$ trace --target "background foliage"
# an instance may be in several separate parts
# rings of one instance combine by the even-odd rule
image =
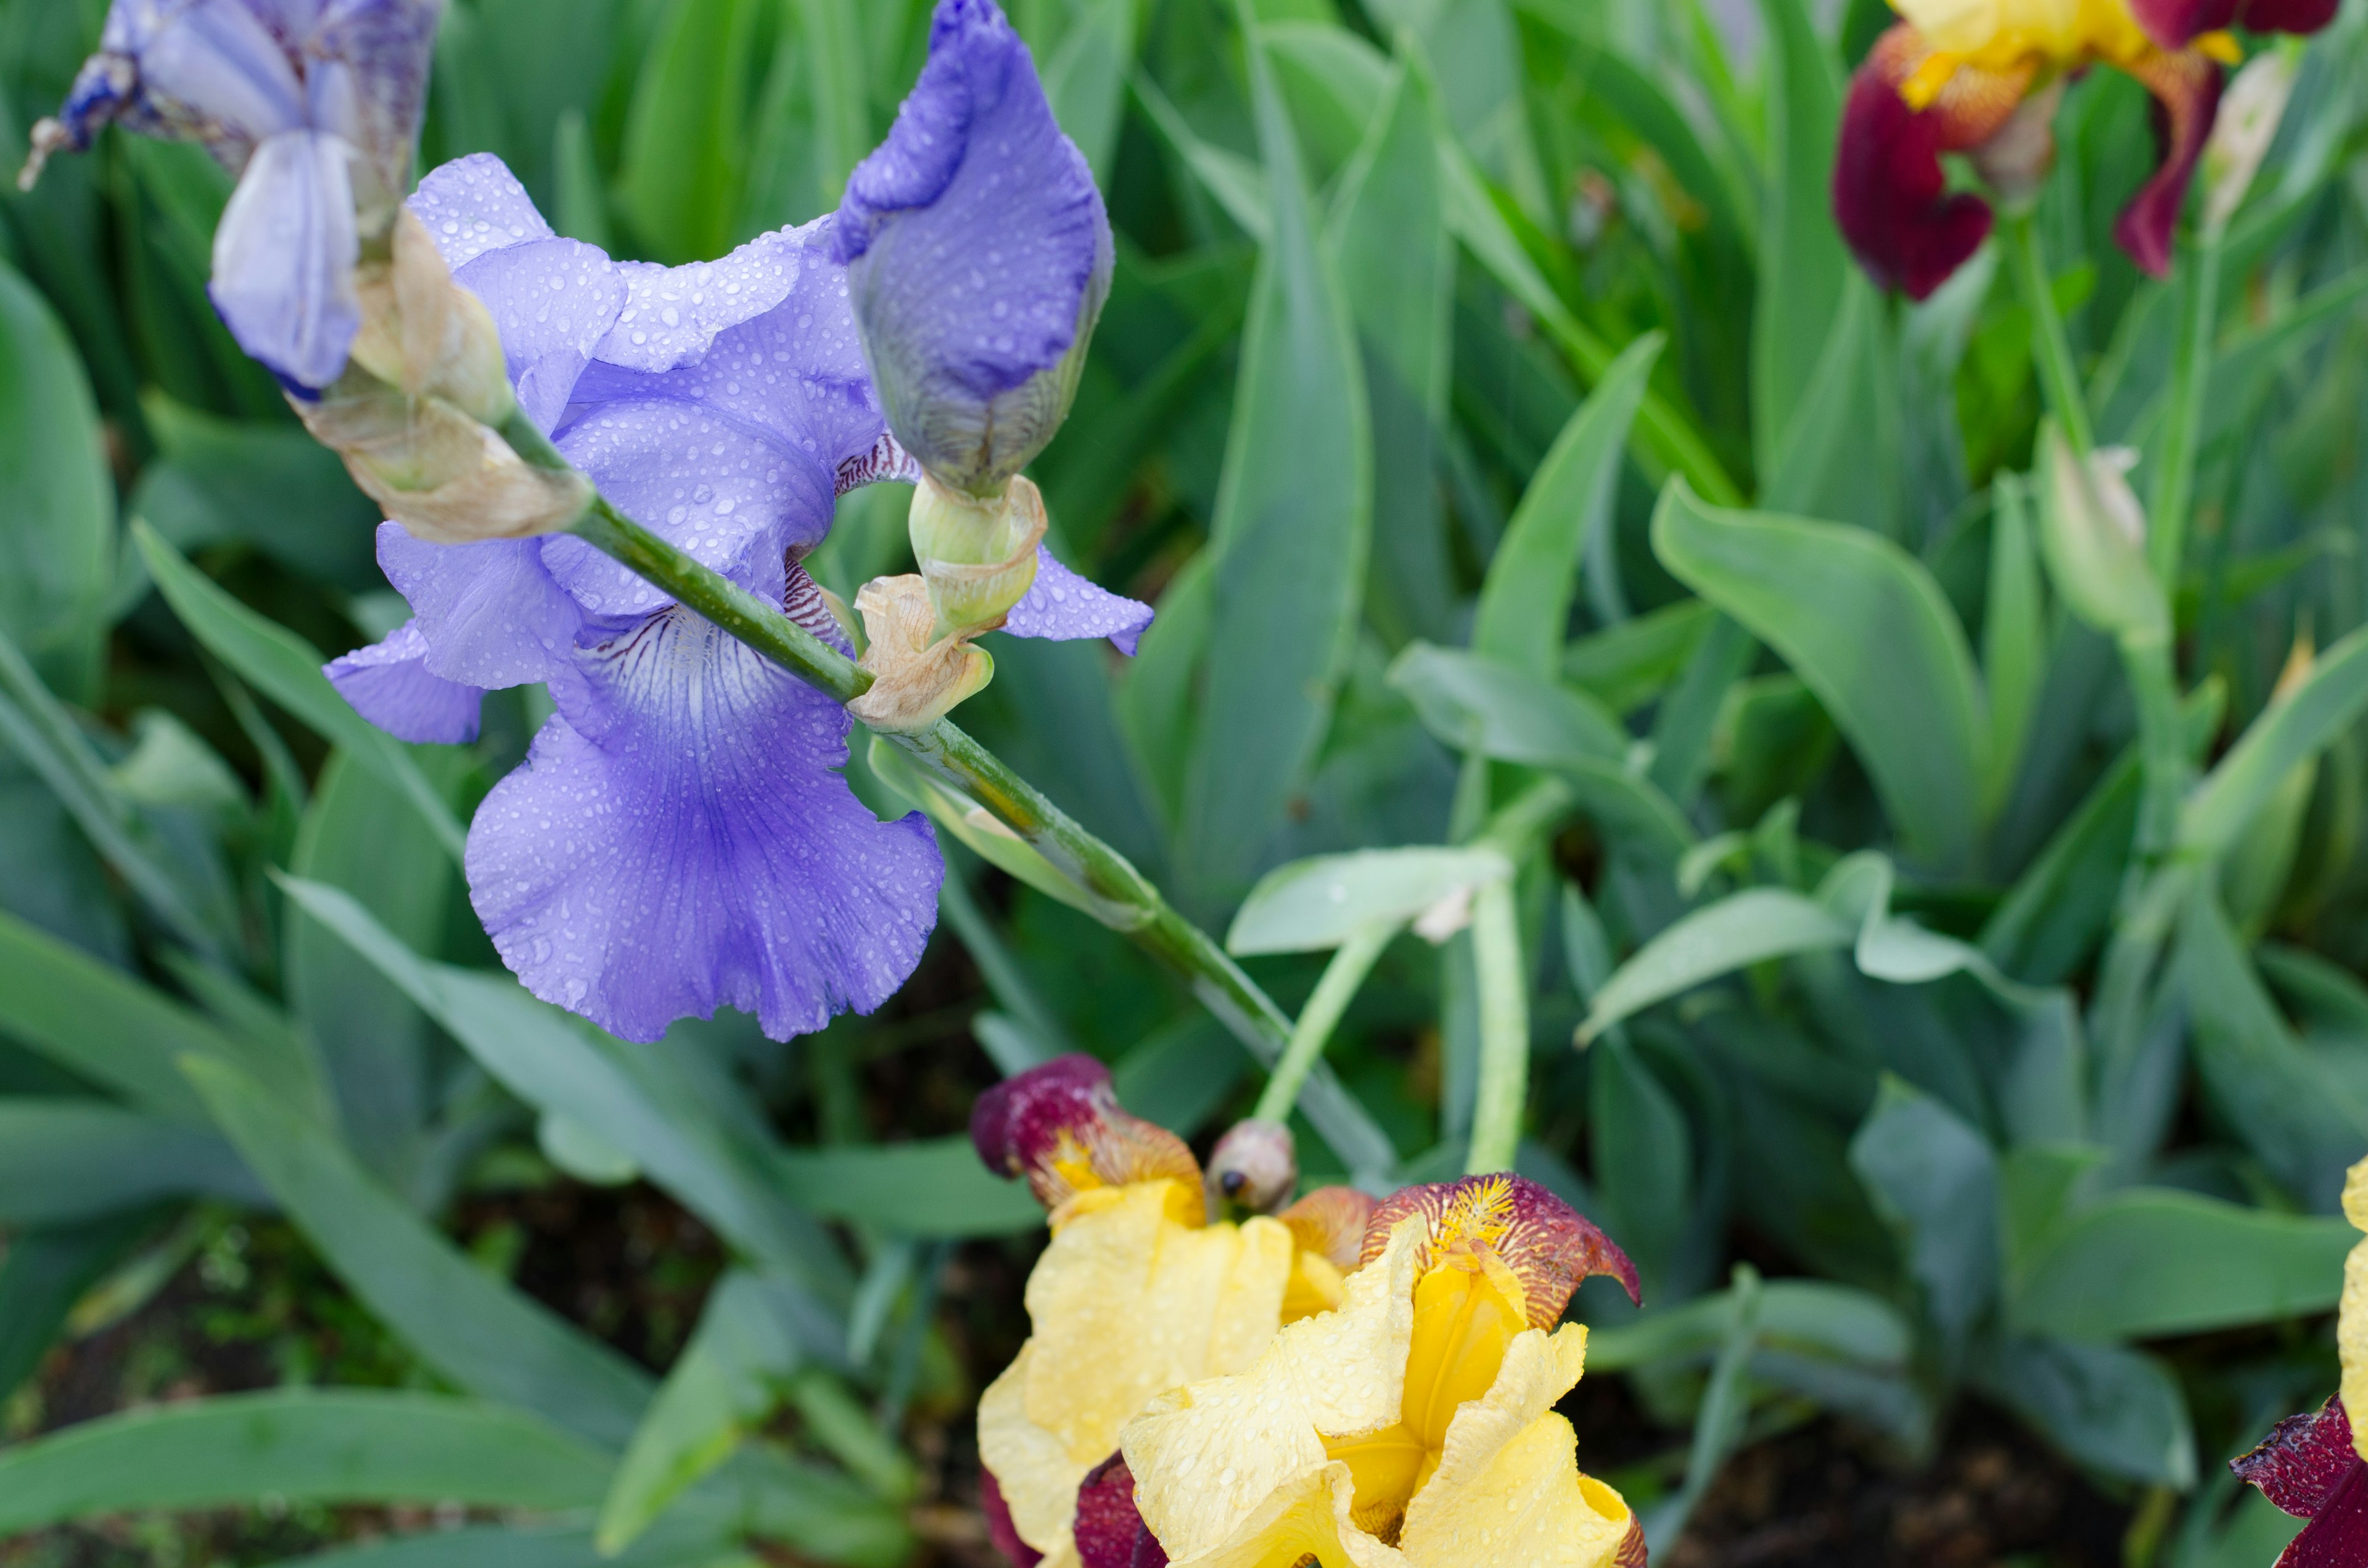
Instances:
[[[1591,0],[1019,0],[1011,9],[1111,201],[1119,274],[1072,422],[1038,468],[1064,556],[1163,612],[1131,668],[1095,647],[996,640],[997,680],[962,721],[1215,929],[1269,870],[1313,856],[1367,908],[1407,897],[1407,860],[1365,851],[1486,839],[1508,802],[1552,808],[1514,869],[1534,1076],[1522,1166],[1606,1224],[1644,1268],[1648,1312],[1586,1291],[1592,1357],[1675,1441],[1616,1477],[1667,1546],[1730,1454],[1824,1411],[1928,1455],[1968,1392],[2007,1411],[2138,1511],[2134,1551],[2185,1564],[2267,1561],[2282,1521],[2233,1497],[2217,1460],[2331,1388],[2340,1173],[2368,1144],[2368,655],[2362,643],[2368,402],[2368,18],[2357,5],[2311,49],[2294,106],[2228,244],[2192,544],[2174,597],[2189,744],[2206,773],[2180,822],[2192,879],[2129,1008],[2096,1006],[2139,814],[2133,702],[2111,642],[2066,612],[2041,556],[2030,317],[1988,255],[1920,308],[1878,297],[1848,262],[1826,206],[1840,83],[1887,13]],[[461,824],[541,721],[536,694],[495,696],[475,748],[404,747],[346,710],[316,666],[403,619],[370,557],[372,512],[217,325],[201,290],[226,181],[198,150],[110,135],[0,215],[0,1394],[18,1390],[0,1461],[0,1537],[117,1510],[445,1503],[447,1529],[351,1552],[404,1563],[712,1563],[764,1540],[821,1562],[888,1565],[962,1538],[961,1464],[924,1439],[999,1367],[1037,1214],[956,1136],[978,1085],[1061,1049],[1109,1057],[1131,1107],[1195,1134],[1247,1108],[1251,1064],[1190,995],[1076,909],[961,852],[932,964],[888,1013],[780,1048],[732,1017],[637,1048],[534,1004],[495,963],[457,876]],[[566,234],[677,262],[826,211],[920,64],[921,0],[451,0],[422,161],[497,151]],[[2072,89],[2040,221],[2101,439],[2149,449],[2169,387],[2177,289],[2144,279],[2108,242],[2111,213],[2152,157],[2140,90],[2105,72]],[[1329,1055],[1407,1181],[1458,1171],[1475,1108],[1483,971],[1471,934],[1390,945]],[[194,1269],[231,1293],[207,1332],[268,1362],[234,1394],[60,1426],[33,1379],[52,1346],[97,1335]],[[0,0],[0,165],[97,40],[101,0]],[[902,561],[901,490],[855,497],[815,567],[842,592]],[[560,1235],[621,1228],[632,1281],[609,1292],[553,1290],[525,1222],[556,1203]],[[1255,908],[1281,926],[1252,969],[1288,1005],[1305,997],[1338,940],[1290,911],[1288,875]],[[690,1242],[600,1195],[644,1177],[718,1239]],[[885,812],[924,787],[858,751],[858,787]],[[2329,650],[2299,697],[2271,702],[2297,638]],[[1350,1164],[1301,1125],[1311,1178]]]

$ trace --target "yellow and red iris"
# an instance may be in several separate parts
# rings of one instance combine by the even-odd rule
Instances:
[[[2112,65],[2143,84],[2156,99],[2160,163],[2116,222],[2115,240],[2146,272],[2167,273],[2178,216],[2219,107],[2225,66],[2240,57],[2227,28],[2311,34],[2332,20],[2339,0],[1892,0],[1904,19],[1883,36],[1853,79],[1844,112],[1833,180],[1838,225],[1874,280],[1924,299],[1972,256],[1991,231],[1990,203],[1972,191],[1950,191],[1941,154],[1966,153],[1985,173],[2044,169],[2049,146],[2044,118],[2054,107],[2049,94],[2067,76],[2096,64]]]
[[[1015,1077],[982,1096],[973,1115],[973,1141],[992,1170],[1025,1179],[1050,1212],[1053,1238],[1027,1283],[1031,1337],[980,1401],[982,1498],[996,1543],[1019,1568],[1092,1565],[1121,1428],[1156,1396],[1200,1379],[1247,1369],[1284,1323],[1338,1305],[1345,1269],[1354,1267],[1372,1199],[1339,1189],[1321,1189],[1277,1217],[1211,1223],[1200,1165],[1179,1138],[1120,1108],[1106,1069],[1088,1056],[1068,1056]],[[1119,1466],[1118,1500],[1132,1498]]]
[[[1247,1372],[1201,1381],[1163,1395],[1126,1427],[1121,1445],[1143,1528],[1133,1560],[1190,1568],[1288,1568],[1312,1561],[1332,1568],[1642,1568],[1643,1536],[1618,1493],[1577,1469],[1573,1429],[1551,1408],[1581,1377],[1588,1330],[1557,1324],[1573,1289],[1588,1273],[1612,1273],[1634,1292],[1634,1271],[1618,1247],[1554,1197],[1518,1176],[1490,1176],[1403,1190],[1376,1210],[1341,1307],[1286,1326]]]

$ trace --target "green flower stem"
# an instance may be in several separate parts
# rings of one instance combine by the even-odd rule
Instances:
[[[2180,805],[2188,790],[2191,770],[2172,646],[2168,632],[2153,636],[2123,636],[2121,650],[2137,715],[2144,790],[2134,845],[2134,866],[2141,875],[2158,865],[2172,848]]]
[[[2077,454],[2084,458],[2094,449],[2094,436],[2085,394],[2044,260],[2032,216],[2027,212],[2009,215],[2004,222],[2006,247],[2020,293],[2032,317],[2032,347],[2048,404]]]
[[[1348,1007],[1386,947],[1401,928],[1399,922],[1384,921],[1361,928],[1336,951],[1300,1015],[1287,1045],[1252,1113],[1254,1119],[1283,1123],[1288,1119],[1308,1077]]]
[[[1289,1018],[1208,935],[1184,918],[1124,857],[1076,823],[1024,778],[950,721],[941,720],[916,733],[881,733],[916,763],[992,814],[1106,908],[1101,918],[1178,971],[1261,1063],[1272,1068],[1292,1034]],[[843,703],[869,689],[871,676],[772,607],[632,521],[598,495],[570,530],[801,679]],[[1318,1062],[1302,1096],[1311,1122],[1357,1178],[1377,1184],[1386,1181],[1397,1163],[1395,1149],[1372,1119]],[[500,431],[522,459],[540,467],[564,468],[567,461],[523,414],[514,414]]]
[[[2168,593],[2175,593],[2185,539],[2191,520],[2206,382],[2213,356],[2224,244],[2217,230],[2201,233],[2186,253],[2169,405],[2155,464],[2149,500],[2147,553],[2151,566]]]
[[[1478,979],[1480,1045],[1477,1085],[1466,1174],[1478,1175],[1512,1169],[1519,1143],[1529,1074],[1530,1035],[1526,982],[1512,879],[1486,883],[1474,895],[1473,937]]]

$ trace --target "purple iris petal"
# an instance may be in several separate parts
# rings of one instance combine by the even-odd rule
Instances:
[[[1106,637],[1122,653],[1133,657],[1141,635],[1155,617],[1153,608],[1102,588],[1062,565],[1040,544],[1037,576],[1030,591],[1010,612],[1002,630],[1013,635],[1048,640],[1074,640]]]
[[[528,763],[488,796],[471,835],[466,865],[475,906],[504,959],[531,991],[631,1040],[655,1040],[672,1021],[729,1006],[755,1014],[776,1039],[816,1030],[845,1007],[871,1011],[894,992],[917,961],[932,926],[942,864],[925,818],[879,823],[838,777],[850,722],[841,708],[690,613],[675,608],[579,653],[571,679],[553,686],[562,709],[539,736]]]
[[[361,319],[353,278],[359,253],[347,142],[309,130],[272,134],[256,149],[224,212],[215,236],[210,297],[241,348],[282,378],[308,388],[326,387],[341,374]]]
[[[467,744],[478,736],[484,689],[441,678],[426,668],[428,642],[411,620],[379,643],[347,654],[324,665],[324,673],[349,703],[372,723],[404,741],[421,744]]]
[[[928,62],[885,142],[853,171],[832,233],[838,256],[848,264],[871,366],[899,441],[945,483],[986,494],[1042,449],[1065,414],[1079,349],[1108,291],[1114,251],[1105,210],[1085,158],[1058,128],[1028,51],[992,0],[940,0],[933,20]]]
[[[838,777],[850,722],[842,710],[571,537],[438,547],[388,524],[379,536],[381,566],[414,608],[427,674],[490,687],[545,680],[557,708],[524,767],[496,788],[472,824],[467,859],[472,899],[506,960],[537,994],[634,1039],[654,1039],[675,1019],[728,1005],[754,1012],[775,1036],[814,1030],[842,1007],[876,1007],[909,973],[933,926],[942,863],[925,821],[880,824]],[[435,172],[424,183],[413,209],[495,317],[525,407],[622,508],[845,649],[820,594],[789,561],[828,531],[839,473],[882,467],[886,429],[863,371],[844,281],[819,226],[768,236],[714,264],[671,272],[620,263],[553,235],[504,167],[482,156]]]
[[[393,585],[405,597],[429,646],[427,668],[441,676],[494,690],[542,680],[572,649],[584,620],[583,608],[558,585],[542,562],[543,540],[494,540],[447,546],[416,540],[396,522],[381,524],[377,543],[379,562]]]

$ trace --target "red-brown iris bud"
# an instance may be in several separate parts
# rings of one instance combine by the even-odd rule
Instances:
[[[1176,1199],[1180,1221],[1196,1226],[1205,1220],[1200,1167],[1187,1145],[1171,1131],[1130,1115],[1119,1106],[1107,1067],[1090,1056],[1073,1052],[1017,1075],[983,1093],[974,1108],[970,1129],[974,1147],[989,1168],[1007,1177],[1023,1177],[1047,1210],[1056,1210],[1083,1191],[1170,1179],[1185,1189]]]
[[[1255,1213],[1273,1213],[1290,1201],[1295,1192],[1299,1175],[1292,1135],[1281,1122],[1253,1119],[1236,1124],[1223,1136],[1212,1152],[1206,1176],[1212,1205],[1229,1203]]]

